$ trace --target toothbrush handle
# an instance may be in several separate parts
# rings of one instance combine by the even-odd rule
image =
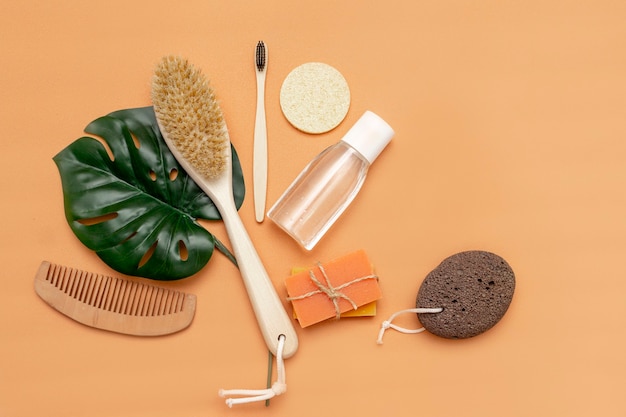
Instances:
[[[253,151],[254,155],[253,164],[254,193],[255,217],[257,222],[263,222],[265,215],[268,165],[267,134],[266,120],[264,99],[265,93],[265,72],[257,73],[257,99]]]
[[[298,347],[297,335],[290,319],[285,310],[283,305],[239,216],[236,210],[233,206],[225,210],[221,210],[230,241],[251,303],[264,339],[270,351],[275,355],[277,354],[278,340],[281,334],[286,336],[283,357],[287,358],[293,355]]]

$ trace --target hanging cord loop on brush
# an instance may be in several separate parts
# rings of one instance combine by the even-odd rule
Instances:
[[[377,341],[378,344],[383,344],[383,337],[384,333],[387,329],[391,328],[405,334],[411,334],[420,333],[426,329],[423,327],[416,329],[407,329],[394,324],[392,322],[398,315],[406,313],[415,313],[419,314],[424,313],[439,313],[443,311],[443,308],[412,308],[399,311],[391,315],[391,317],[387,320],[382,322]]]
[[[241,396],[238,398],[227,398],[226,403],[231,409],[233,405],[269,400],[274,397],[285,393],[287,389],[284,363],[283,356],[283,352],[286,336],[281,334],[279,340],[276,357],[277,365],[277,379],[270,388],[257,390],[241,389],[234,389],[228,390],[220,389],[218,393],[219,397]]]

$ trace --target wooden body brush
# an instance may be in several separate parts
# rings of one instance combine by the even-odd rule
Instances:
[[[155,69],[152,85],[152,100],[159,127],[168,147],[184,169],[213,201],[221,214],[247,291],[266,344],[272,353],[276,356],[280,334],[285,336],[283,356],[287,358],[294,354],[298,346],[296,332],[251,241],[237,212],[232,192],[232,162],[230,140],[223,116],[212,90],[203,74],[184,59],[170,56],[162,59]]]

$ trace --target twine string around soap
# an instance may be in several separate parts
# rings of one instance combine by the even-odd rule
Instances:
[[[326,284],[323,283],[317,278],[312,270],[308,271],[312,282],[319,288],[299,296],[291,297],[286,298],[288,301],[301,300],[320,294],[325,294],[332,301],[336,314],[336,318],[339,319],[341,315],[341,310],[339,306],[339,300],[343,299],[350,303],[353,309],[357,311],[358,307],[356,304],[351,298],[341,291],[342,290],[349,286],[368,279],[378,279],[378,276],[373,274],[357,278],[336,287],[333,286],[328,275],[321,263],[317,262],[317,266],[325,280]]]
[[[389,319],[382,322],[377,341],[378,344],[383,344],[383,335],[387,329],[391,328],[402,333],[409,334],[421,333],[426,329],[423,327],[416,329],[407,329],[392,323],[392,322],[398,315],[406,313],[415,313],[419,314],[426,313],[439,313],[443,311],[443,308],[412,308],[399,311],[391,315]]]

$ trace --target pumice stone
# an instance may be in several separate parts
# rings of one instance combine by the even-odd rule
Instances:
[[[515,288],[515,275],[508,263],[502,258],[492,253],[484,251],[466,251],[450,256],[426,276],[417,295],[416,308],[444,308],[441,312],[436,314],[418,313],[418,318],[425,329],[438,336],[453,339],[469,338],[481,334],[494,326],[505,314],[512,300]]]

